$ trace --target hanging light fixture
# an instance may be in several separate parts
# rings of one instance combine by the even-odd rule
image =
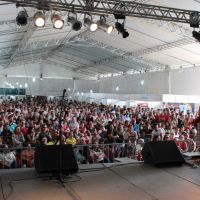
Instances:
[[[41,11],[37,11],[34,16],[34,22],[35,26],[40,27],[44,27],[45,25],[45,14]]]
[[[52,23],[54,28],[57,29],[62,29],[64,25],[64,20],[62,20],[62,18],[57,14],[53,14],[51,18]]]
[[[40,74],[40,79],[42,82],[43,78],[43,74]]]
[[[109,26],[106,22],[106,20],[105,16],[101,16],[99,21],[97,23],[98,27],[109,34],[111,34],[114,29],[114,27],[110,25]]]
[[[124,23],[120,24],[122,23],[116,22],[115,25],[115,27],[119,33],[121,33],[123,38],[125,38],[129,36],[129,34],[125,28],[124,27]]]
[[[16,19],[16,21],[17,25],[22,26],[28,25],[27,24],[28,18],[27,20],[28,16],[27,11],[25,10],[21,11],[20,11],[17,16]]]
[[[68,12],[68,19],[67,20],[70,24],[71,22],[72,28],[74,31],[79,31],[81,29],[82,25],[81,21],[78,21],[77,19],[77,15],[75,14],[73,12],[71,15],[70,17],[70,15]],[[72,15],[73,14],[76,16],[72,16]]]
[[[89,17],[85,17],[84,19],[84,23],[88,28],[89,26],[90,31],[92,32],[96,31],[98,27],[97,23],[96,23],[92,21],[92,17],[91,15],[89,19]]]

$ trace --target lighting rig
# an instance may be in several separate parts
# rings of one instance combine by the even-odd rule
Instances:
[[[98,29],[106,30],[104,25],[105,21],[105,16],[114,15],[121,15],[125,16],[150,19],[168,21],[191,24],[189,25],[194,28],[199,28],[200,16],[200,12],[191,10],[160,6],[156,5],[148,4],[144,4],[133,1],[121,0],[81,0],[77,1],[71,0],[68,1],[64,0],[53,0],[49,1],[45,0],[0,0],[6,2],[15,3],[17,7],[21,7],[24,9],[18,13],[16,20],[18,25],[25,26],[27,22],[28,15],[25,9],[26,7],[30,7],[38,9],[38,12],[35,14],[33,19],[36,26],[40,27],[44,27],[46,22],[45,17],[45,11],[55,11],[72,13],[76,13],[75,16],[80,13],[85,15],[84,19],[84,23],[92,32]],[[63,28],[64,21],[59,14],[55,14],[51,17],[52,19],[53,27],[59,29]],[[68,23],[71,23],[72,29],[76,31],[80,30],[82,26],[79,20],[77,24],[77,17],[75,17],[70,15],[67,20]],[[128,33],[125,27],[124,21],[121,23],[117,21],[115,24],[115,27],[120,34],[125,38],[128,37]],[[194,30],[193,35],[199,42],[200,32]],[[96,22],[93,21],[94,16],[100,16],[100,20]],[[109,33],[113,31],[105,31]],[[114,30],[112,28],[108,30]]]

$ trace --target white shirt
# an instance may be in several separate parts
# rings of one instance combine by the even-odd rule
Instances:
[[[10,152],[6,153],[0,153],[0,161],[3,161],[3,165],[5,165],[9,167],[10,167],[13,161],[17,159],[16,158],[13,152]]]

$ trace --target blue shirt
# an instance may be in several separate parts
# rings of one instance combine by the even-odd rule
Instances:
[[[9,125],[9,129],[11,133],[14,133],[15,129],[16,129],[17,125],[16,123],[11,123],[13,124]]]
[[[139,134],[139,130],[140,126],[139,125],[135,123],[133,128],[136,133]]]

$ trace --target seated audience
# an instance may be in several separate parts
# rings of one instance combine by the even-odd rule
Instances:
[[[11,168],[18,166],[22,166],[25,164],[29,167],[33,167],[33,148],[37,145],[57,145],[60,143],[59,139],[61,134],[61,140],[62,144],[71,144],[73,145],[80,163],[86,163],[91,162],[95,163],[104,162],[114,162],[116,157],[125,157],[134,158],[138,160],[142,160],[141,153],[144,143],[151,141],[170,140],[175,141],[181,152],[191,152],[196,151],[197,127],[197,122],[198,114],[192,113],[185,113],[173,108],[153,109],[138,107],[124,107],[82,102],[68,100],[61,112],[61,101],[55,99],[48,101],[44,99],[39,101],[35,98],[29,99],[24,98],[23,100],[7,100],[0,103],[1,114],[0,115],[0,144],[4,147],[0,153],[0,163],[4,162],[4,166]],[[7,148],[18,148],[13,151]],[[83,145],[89,145],[93,144],[93,147]],[[29,148],[23,149],[25,147]]]

